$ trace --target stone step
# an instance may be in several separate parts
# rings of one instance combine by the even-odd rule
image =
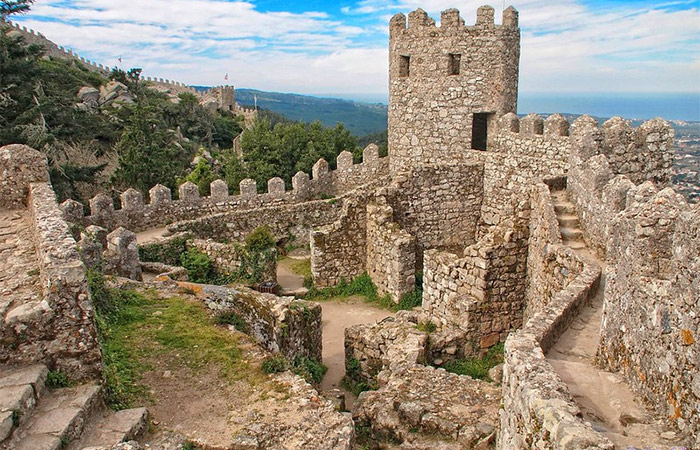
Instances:
[[[570,214],[565,214],[557,217],[559,223],[561,227],[574,228],[580,228],[580,221],[577,215]]]
[[[26,450],[57,450],[65,448],[68,444],[80,436],[87,420],[101,406],[101,387],[97,385],[82,385],[77,387],[65,388],[49,391],[42,397],[31,418],[17,429],[5,449]]]
[[[554,206],[555,212],[557,216],[564,215],[575,215],[576,213],[575,205],[571,203],[567,202],[568,203],[555,203]]]
[[[560,230],[563,240],[568,241],[583,241],[583,234],[581,230],[577,228],[560,227]]]
[[[45,391],[45,381],[49,370],[43,365],[32,365],[21,367],[0,367],[0,443],[8,439],[16,427],[27,421],[32,414],[37,403]]]
[[[585,242],[581,241],[582,240],[566,241],[566,239],[563,243],[567,246],[574,250],[585,249],[586,247]]]
[[[148,430],[148,410],[145,408],[135,408],[116,412],[111,410],[105,409],[91,418],[83,433],[83,436],[69,445],[65,450],[81,450],[91,448],[111,447],[121,442],[132,440],[137,440],[145,436]]]

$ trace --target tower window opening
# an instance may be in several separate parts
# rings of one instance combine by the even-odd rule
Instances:
[[[449,54],[449,58],[448,69],[449,75],[459,75],[460,73],[461,58],[461,54]]]
[[[473,113],[472,130],[472,140],[471,145],[472,149],[487,151],[488,131],[488,113]]]
[[[410,72],[410,56],[402,56],[404,55],[400,56],[399,65],[399,75],[402,77],[408,77]]]

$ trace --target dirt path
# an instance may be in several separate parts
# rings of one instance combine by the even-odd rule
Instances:
[[[304,288],[304,281],[303,277],[295,273],[291,270],[285,265],[281,263],[277,265],[277,282],[285,292],[296,292],[303,288]]]
[[[620,375],[599,369],[595,365],[595,357],[600,339],[600,328],[603,312],[605,281],[604,275],[597,292],[590,305],[586,306],[567,330],[562,335],[547,355],[547,359],[566,384],[586,419],[598,431],[605,434],[615,445],[617,449],[642,448],[671,449],[674,445],[675,434],[667,430],[662,422],[653,418],[653,416],[634,394]],[[577,216],[564,191],[554,191],[553,197],[565,244],[570,247],[581,256],[594,261],[604,269],[604,262],[599,259],[588,249],[583,241]]]
[[[345,374],[345,359],[344,336],[345,328],[358,324],[374,323],[392,315],[390,311],[374,307],[365,303],[363,297],[352,297],[341,300],[321,302],[323,316],[323,363],[329,368],[321,384],[321,390],[342,389],[340,382]],[[351,410],[354,398],[352,393],[346,391],[346,409]]]
[[[136,234],[138,244],[144,244],[151,243],[157,241],[168,234],[167,228],[163,227],[164,228],[154,228],[137,233]]]

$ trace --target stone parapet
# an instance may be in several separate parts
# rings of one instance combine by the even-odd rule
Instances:
[[[201,291],[200,295],[207,307],[218,313],[232,312],[241,318],[247,329],[243,331],[250,335],[264,348],[272,352],[279,353],[292,360],[297,357],[306,357],[321,361],[322,348],[321,309],[319,304],[296,299],[292,297],[280,297],[270,294],[259,293],[245,288],[231,288],[216,286],[203,286],[194,291]],[[189,286],[181,283],[181,286]]]
[[[597,289],[600,278],[600,268],[592,263],[582,261],[583,267],[580,273],[548,303],[531,317],[523,328],[508,337],[505,346],[505,360],[503,376],[503,408],[501,412],[501,428],[497,448],[513,450],[527,450],[533,448],[579,448],[609,450],[614,448],[612,442],[583,421],[580,410],[565,384],[545,357],[546,353],[588,302]],[[569,258],[579,258],[569,251]]]
[[[178,187],[178,200],[173,200],[171,189],[161,185],[155,186],[148,191],[150,202],[144,203],[142,194],[132,188],[120,195],[121,208],[116,209],[113,200],[104,194],[99,194],[90,200],[90,214],[85,216],[77,209],[74,201],[68,200],[61,205],[66,220],[86,226],[93,225],[104,227],[111,231],[121,226],[135,232],[166,225],[170,223],[194,219],[215,214],[302,203],[316,199],[342,195],[362,185],[381,183],[388,173],[388,158],[379,158],[377,146],[372,144],[365,149],[362,164],[348,164],[347,151],[338,156],[339,164],[337,170],[329,170],[326,160],[320,160],[314,167],[313,178],[302,172],[297,173],[292,180],[293,190],[285,191],[284,183],[278,177],[267,181],[267,193],[258,194],[255,180],[242,180],[239,187],[240,195],[230,195],[224,181],[219,179],[211,183],[211,196],[200,197],[197,186],[189,182]]]

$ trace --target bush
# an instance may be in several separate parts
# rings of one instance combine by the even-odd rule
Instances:
[[[317,360],[311,358],[298,356],[295,359],[292,370],[296,374],[304,378],[307,382],[311,383],[318,384],[322,381],[323,377],[327,371],[327,367]]]
[[[59,388],[70,387],[70,382],[66,374],[60,371],[49,371],[45,382],[46,386],[53,389]]]
[[[260,226],[248,235],[245,240],[246,244],[246,249],[250,252],[261,252],[269,249],[275,247],[276,243],[275,237],[267,226]]]
[[[181,254],[181,264],[186,270],[187,268],[189,280],[196,283],[213,283],[216,279],[216,274],[214,269],[213,262],[209,256],[195,249],[191,249]]]
[[[443,368],[449,372],[455,373],[459,375],[467,375],[475,379],[489,380],[488,371],[493,367],[503,362],[503,357],[504,347],[503,343],[499,343],[491,348],[482,358],[477,358],[461,359],[450,361],[444,364]]]
[[[217,315],[215,320],[217,324],[222,325],[231,325],[235,327],[239,331],[245,333],[249,333],[249,327],[247,323],[242,317],[235,313],[231,312],[224,312]]]
[[[286,359],[280,356],[272,356],[265,359],[262,363],[262,369],[264,372],[269,374],[283,372],[288,369],[288,363]]]

